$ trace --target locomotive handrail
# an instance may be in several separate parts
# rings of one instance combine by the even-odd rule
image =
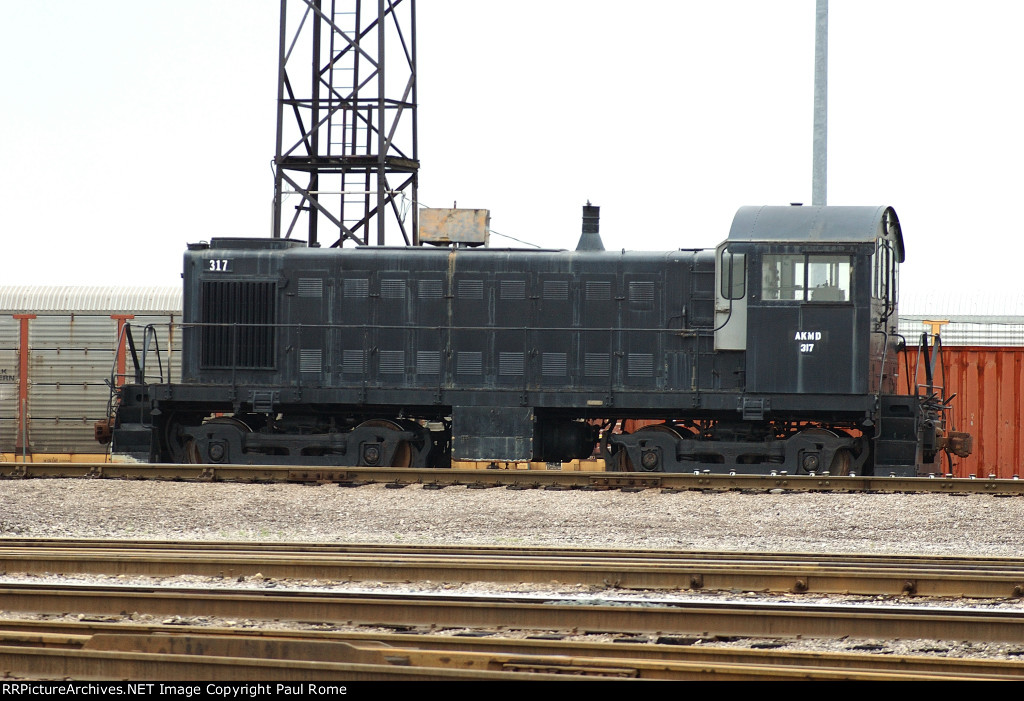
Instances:
[[[886,358],[888,354],[889,338],[889,334],[883,329],[881,330],[875,330],[870,333],[881,334],[883,337],[883,342],[882,359],[880,364],[878,390],[877,395],[881,395],[885,376]]]
[[[365,324],[316,324],[304,323],[300,324],[284,323],[267,324],[263,323],[190,322],[178,324],[182,328],[261,328],[282,329],[365,329]],[[668,334],[677,334],[682,331],[694,333],[709,333],[714,331],[713,326],[693,327],[685,329],[678,329],[658,327],[630,327],[629,332],[662,332]],[[405,330],[434,330],[440,327],[436,325],[416,324],[374,324],[374,329]],[[521,331],[523,326],[501,326],[495,325],[481,326],[459,325],[458,330],[486,331],[490,330],[513,331]],[[607,332],[610,328],[606,326],[598,327],[570,327],[553,326],[549,327],[530,327],[542,330],[553,330],[599,332]]]
[[[118,361],[120,349],[127,343],[128,350],[131,352],[135,374],[135,383],[141,383],[139,372],[139,362],[131,330],[131,324],[126,319],[118,334],[118,338],[115,347],[114,358],[110,374],[105,381],[110,390],[107,402],[107,417],[112,417],[114,413],[114,402],[117,392],[119,378],[128,379],[124,375],[118,372]]]
[[[920,396],[923,386],[929,396],[941,396],[940,404],[945,405],[945,369],[941,362],[941,353],[942,349],[941,338],[939,334],[930,334],[926,332],[921,334],[921,339],[918,348],[918,356],[915,371],[915,392]],[[926,384],[922,385],[917,381],[921,368],[923,358]],[[942,373],[942,385],[935,384],[935,369]],[[930,336],[934,336],[934,342],[929,353],[928,341]]]
[[[141,364],[137,363],[137,372],[140,378],[138,384],[145,384],[146,376],[146,359],[148,357],[151,339],[155,347],[155,355],[157,360],[159,373],[159,381],[162,385],[164,376],[163,373],[162,361],[160,355],[159,339],[154,324],[147,324],[144,328],[143,351]]]
[[[114,358],[109,376],[105,381],[109,389],[106,407],[105,419],[104,419],[107,429],[113,426],[115,413],[115,399],[118,395],[117,391],[118,371],[118,352],[125,340],[125,336],[128,332],[129,322],[126,320],[124,324],[120,329],[114,351]],[[112,443],[107,441],[105,450],[109,458],[112,449]]]
[[[141,373],[139,359],[132,332],[130,322],[126,321],[124,325],[125,336],[132,358],[135,375],[134,379],[136,384],[142,384],[144,378]]]
[[[115,397],[119,397],[118,388],[118,362],[119,350],[126,344],[131,354],[134,371],[134,378],[135,384],[145,384],[144,370],[146,353],[148,349],[148,337],[151,330],[155,338],[155,331],[151,323],[144,328],[143,355],[143,360],[140,362],[129,320],[125,321],[118,335],[118,339],[115,349],[115,357],[110,376],[106,383],[110,389],[107,405],[107,421],[111,422],[113,418]],[[146,424],[144,408],[140,404],[138,422],[144,426],[151,427],[151,424]],[[113,444],[108,442],[107,447],[108,453],[112,448]],[[160,380],[162,384],[163,378],[161,369]]]
[[[886,358],[888,353],[889,335],[884,329],[880,330],[875,330],[871,333],[881,333],[883,336],[883,349],[879,378],[878,391],[875,396],[875,401],[880,409],[881,403],[880,399],[883,392],[883,385],[886,362]],[[884,417],[883,412],[878,411],[874,430],[876,435],[883,435],[883,425]],[[898,391],[898,381],[896,384],[896,391]]]
[[[134,371],[134,383],[141,385],[146,384],[146,360],[149,354],[151,343],[155,346],[154,352],[157,358],[159,373],[159,382],[163,384],[164,378],[162,363],[160,356],[159,338],[154,324],[147,324],[143,329],[143,345],[142,358],[140,359],[131,329],[131,323],[126,320],[119,334],[115,349],[115,358],[110,375],[106,382],[112,391],[118,386],[118,378],[122,376],[117,371],[117,362],[118,350],[127,343],[127,348],[131,355]]]
[[[900,339],[901,343],[895,349],[897,353],[902,353],[904,360],[904,375],[906,383],[907,393],[911,392],[909,368],[909,360],[907,350],[908,347],[906,337],[899,333],[895,333],[893,336]],[[897,382],[897,391],[899,390]]]

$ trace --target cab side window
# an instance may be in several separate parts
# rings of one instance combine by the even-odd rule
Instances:
[[[873,296],[878,299],[885,300],[888,305],[893,304],[897,298],[898,292],[898,263],[891,241],[887,239],[879,239],[876,244],[876,250],[873,257]]]
[[[735,254],[727,250],[723,250],[719,268],[721,272],[720,294],[723,299],[732,300],[742,299],[745,295],[746,266],[744,254]]]
[[[805,255],[783,254],[785,255],[764,255],[762,263],[762,299],[767,300],[804,300],[805,282]]]
[[[852,272],[851,257],[847,255],[802,254],[763,255],[762,272],[762,296],[764,300],[819,302],[841,302],[850,301]]]

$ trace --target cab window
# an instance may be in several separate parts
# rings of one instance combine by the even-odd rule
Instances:
[[[843,302],[851,300],[851,257],[843,255],[797,254],[763,255],[762,268],[762,299],[770,301]]]
[[[884,300],[889,304],[894,302],[898,294],[898,265],[891,241],[884,239],[879,239],[876,245],[873,267],[873,294],[875,298]]]
[[[735,254],[727,250],[723,250],[720,264],[721,284],[720,295],[723,299],[734,300],[743,298],[745,294],[746,267],[744,254]]]

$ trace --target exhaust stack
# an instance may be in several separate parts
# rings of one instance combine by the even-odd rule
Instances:
[[[588,199],[587,204],[583,206],[582,215],[582,232],[575,251],[606,251],[599,233],[600,206],[592,206]]]

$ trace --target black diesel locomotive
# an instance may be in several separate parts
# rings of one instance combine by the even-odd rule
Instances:
[[[286,239],[218,239],[190,246],[185,256],[181,384],[135,382],[121,388],[114,424],[114,449],[159,462],[445,467],[455,460],[558,462],[602,454],[611,470],[767,473],[771,471],[914,475],[944,470],[933,465],[942,450],[968,454],[970,436],[946,430],[943,400],[898,380],[897,279],[905,248],[896,214],[888,207],[791,207],[741,207],[726,241],[713,250],[683,249],[662,253],[412,247],[314,248]],[[630,433],[631,420],[656,420]]]

